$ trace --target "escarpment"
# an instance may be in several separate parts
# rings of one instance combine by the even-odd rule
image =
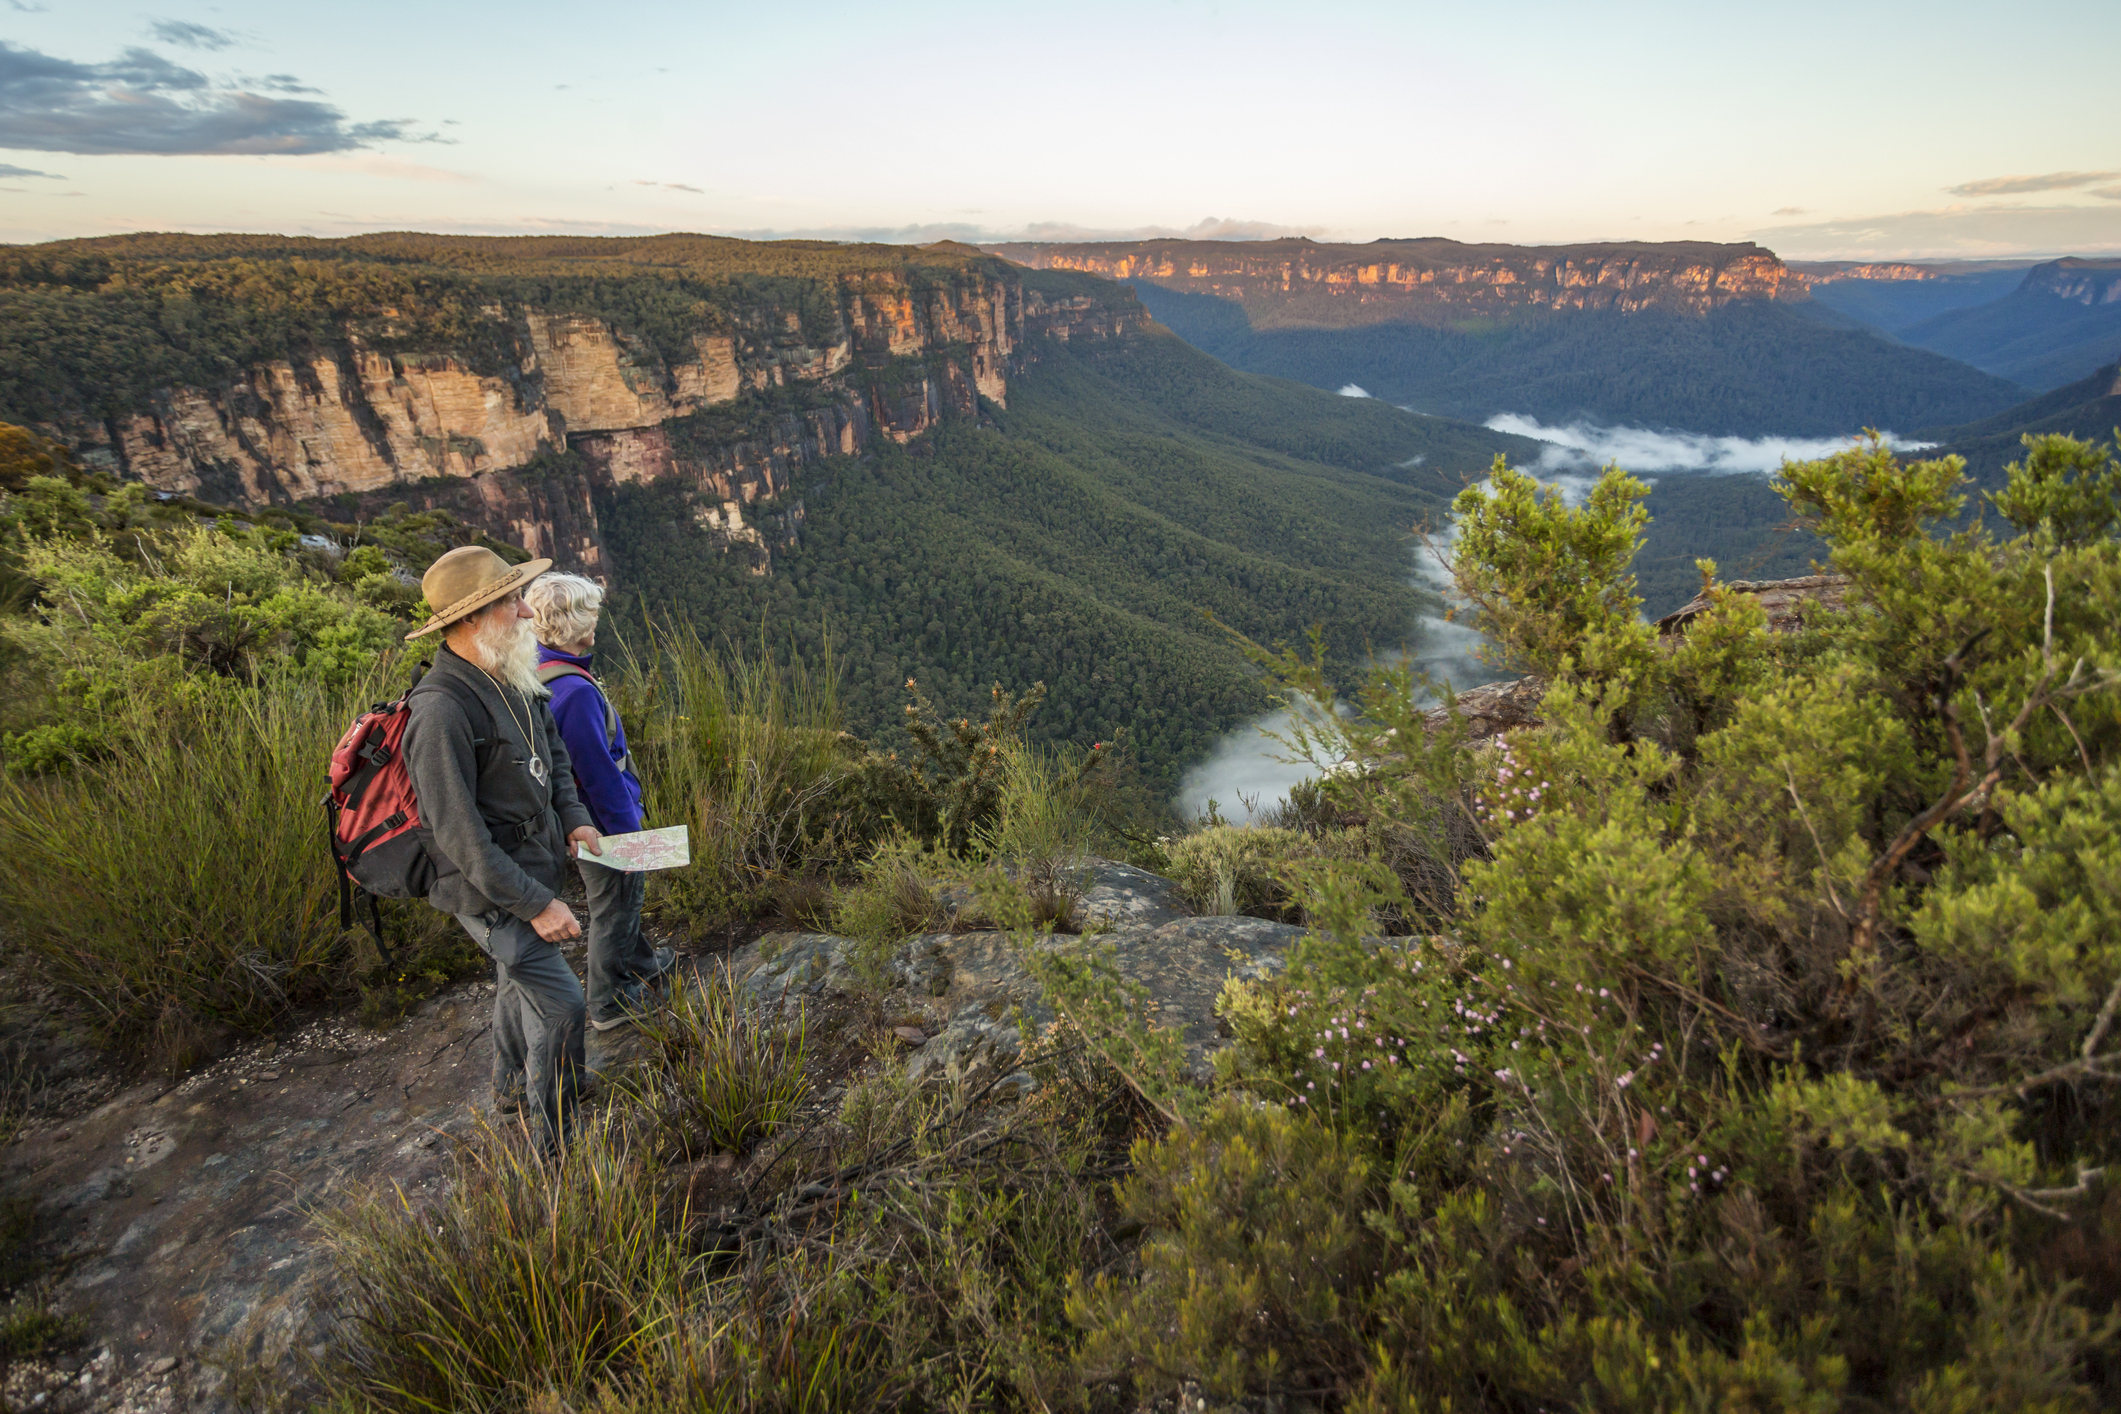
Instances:
[[[1242,305],[1256,328],[1393,322],[1446,323],[1539,310],[1671,310],[1698,314],[1738,300],[1802,299],[1807,283],[1770,252],[1752,243],[1611,243],[1548,247],[1467,244],[1444,239],[1382,240],[1360,245],[1328,244],[1297,238],[1262,242],[1158,241],[1073,244],[1014,243],[990,248],[1028,267],[1085,271],[1118,280],[1145,279],[1171,291],[1215,296]]]
[[[353,290],[262,357],[224,359],[218,372],[114,388],[80,377],[24,419],[69,443],[84,461],[162,491],[248,508],[329,498],[357,517],[398,504],[450,511],[490,535],[610,579],[598,498],[628,485],[670,482],[711,546],[743,554],[758,574],[803,525],[800,470],[830,458],[858,456],[879,438],[906,444],[953,417],[978,417],[982,401],[1006,408],[1010,379],[1035,358],[1041,340],[1121,339],[1147,326],[1148,315],[1125,291],[1027,290],[1024,270],[976,252],[713,241],[576,242],[502,251],[470,239],[419,250],[439,271],[384,300],[367,300],[377,256],[405,253],[364,239],[305,244],[299,258],[343,261],[325,277]],[[119,263],[99,254],[16,261],[13,277],[71,309],[112,296]],[[142,336],[182,348],[192,330],[169,317],[177,299],[163,293],[159,306],[131,315]],[[247,279],[304,273],[293,256],[238,249]],[[169,238],[155,254],[198,261],[209,238]],[[712,264],[712,281],[684,267]],[[147,278],[171,281],[167,264]]]

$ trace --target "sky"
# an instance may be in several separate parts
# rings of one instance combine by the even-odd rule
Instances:
[[[1306,235],[1335,241],[1436,235],[1476,241],[1755,240],[1790,259],[1973,258],[2121,253],[2121,102],[2110,80],[2121,20],[2114,0],[2024,0],[2011,6],[1854,0],[1745,9],[1673,3],[1203,3],[1175,0],[1026,5],[1003,0],[602,6],[378,0],[352,7],[228,0],[145,9],[103,0],[0,0],[0,242],[24,242],[143,229],[340,235],[372,230],[621,234],[678,231],[896,241]]]

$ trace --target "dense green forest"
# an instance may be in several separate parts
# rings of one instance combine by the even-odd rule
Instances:
[[[1644,504],[1651,518],[1633,566],[1646,615],[1655,619],[1692,599],[1702,587],[1696,559],[1715,560],[1720,580],[1756,580],[1789,578],[1812,573],[1814,564],[1826,560],[1826,545],[1795,520],[1768,476],[1756,474],[1658,473]]]
[[[1867,331],[1833,327],[1784,305],[1744,302],[1698,317],[1660,311],[1529,316],[1455,328],[1389,323],[1340,329],[1253,329],[1239,305],[1210,296],[1173,293],[1139,280],[1134,289],[1158,320],[1201,349],[1242,370],[1290,378],[1329,390],[1354,382],[1376,397],[1426,412],[1474,420],[1509,411],[1557,422],[1579,418],[1733,435],[1835,435],[1874,425],[1899,430],[1989,416],[2025,396],[2021,387],[1936,354],[1895,344]]]
[[[1402,646],[1417,629],[1409,534],[1500,452],[1523,457],[1536,443],[1232,372],[1159,331],[1136,341],[1078,349],[1052,341],[1010,389],[1010,408],[947,424],[925,440],[823,465],[801,489],[806,515],[800,539],[764,578],[706,548],[673,487],[622,487],[599,511],[627,598],[621,621],[670,618],[737,641],[762,634],[775,652],[815,658],[828,637],[844,674],[843,703],[855,731],[888,730],[900,710],[908,676],[950,711],[974,711],[996,681],[1014,691],[1043,680],[1051,693],[1033,728],[1042,741],[1094,741],[1124,733],[1160,784],[1228,727],[1265,705],[1259,680],[1208,615],[1259,641],[1296,640],[1317,623],[1344,656]]]

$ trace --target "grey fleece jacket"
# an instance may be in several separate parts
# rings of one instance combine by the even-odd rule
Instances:
[[[444,913],[477,915],[498,908],[528,922],[542,912],[565,883],[568,833],[593,821],[576,793],[570,758],[544,695],[527,700],[511,688],[505,705],[501,689],[484,672],[444,645],[432,669],[412,694],[404,745],[407,768],[419,807],[421,837],[439,872],[428,901]],[[533,751],[548,765],[545,783],[536,782],[527,767]],[[467,712],[466,699],[476,700],[483,712]],[[528,721],[532,740],[525,740],[523,723]]]

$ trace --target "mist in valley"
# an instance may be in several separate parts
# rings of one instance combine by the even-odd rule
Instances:
[[[1577,421],[1552,426],[1524,414],[1504,413],[1487,418],[1485,426],[1547,444],[1536,462],[1519,468],[1558,488],[1573,505],[1586,495],[1604,466],[1613,464],[1654,483],[1657,474],[1766,475],[1788,461],[1813,460],[1847,450],[1858,437],[1728,436]],[[1182,816],[1190,820],[1205,814],[1211,800],[1223,818],[1239,822],[1272,815],[1287,799],[1290,788],[1319,774],[1312,763],[1285,760],[1291,753],[1274,735],[1287,736],[1291,718],[1286,710],[1268,713],[1233,730],[1183,776],[1176,802]],[[1506,674],[1479,659],[1480,636],[1468,626],[1429,613],[1410,624],[1407,643],[1417,669],[1458,691],[1499,679]],[[1448,601],[1449,579],[1437,556],[1449,557],[1449,526],[1433,546],[1414,541],[1410,580],[1436,600]],[[1887,443],[1902,451],[1918,450],[1928,445],[1886,432]],[[1352,382],[1338,391],[1345,397],[1369,397]]]

